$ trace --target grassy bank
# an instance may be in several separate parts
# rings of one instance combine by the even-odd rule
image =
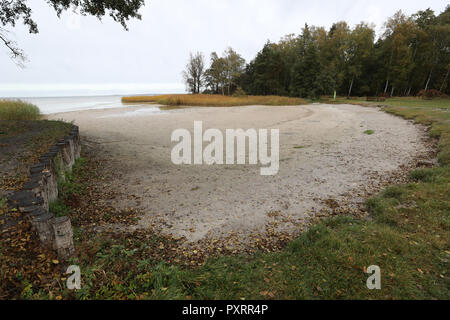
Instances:
[[[217,95],[212,95],[200,94],[196,95],[181,94],[177,95],[142,96],[124,97],[122,98],[122,102],[127,103],[155,103],[170,106],[216,106],[220,107],[254,105],[270,105],[274,106],[291,105],[297,105],[306,104],[306,101],[300,98],[296,98],[277,96],[244,96],[240,97]]]
[[[41,117],[39,108],[32,104],[19,100],[0,100],[0,120],[36,120]]]
[[[50,147],[63,137],[68,134],[72,125],[61,121],[35,120],[0,120],[0,196],[7,191],[20,189],[23,183],[29,178],[29,167],[38,162],[39,157],[48,151]]]

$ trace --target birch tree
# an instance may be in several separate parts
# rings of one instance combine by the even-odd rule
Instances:
[[[203,86],[204,75],[205,71],[204,55],[200,51],[195,54],[190,53],[190,57],[185,69],[182,74],[186,85],[187,91],[194,94],[198,94]]]

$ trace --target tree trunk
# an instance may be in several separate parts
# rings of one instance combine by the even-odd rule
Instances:
[[[388,78],[386,81],[385,89],[384,90],[384,94],[386,94],[388,88],[389,82]]]
[[[354,81],[354,77],[353,75],[349,90],[347,97],[347,99],[350,99],[350,97]]]
[[[442,84],[440,88],[440,92],[442,92],[444,86],[447,80],[450,70],[450,69],[448,69],[446,75]]]
[[[410,96],[411,90],[413,88],[409,87],[407,94],[407,96]]]
[[[66,216],[61,217],[53,218],[53,223],[52,223],[54,234],[55,244],[59,259],[66,260],[73,256],[75,252],[73,241],[73,231],[70,219]]]
[[[392,86],[392,88],[391,92],[390,97],[392,97],[394,92],[394,86]]]
[[[428,90],[429,83],[431,78],[432,72],[430,71],[427,81],[425,87],[424,91],[425,89],[425,91]]]

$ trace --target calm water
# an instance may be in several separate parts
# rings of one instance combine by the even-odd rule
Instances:
[[[117,108],[126,106],[130,104],[122,104],[120,95],[112,95],[110,96],[88,96],[66,97],[49,97],[27,98],[19,98],[32,103],[38,106],[43,114],[55,113],[72,111],[92,109]]]

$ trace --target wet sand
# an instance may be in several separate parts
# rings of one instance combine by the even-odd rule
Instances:
[[[278,230],[294,233],[299,232],[322,211],[327,209],[327,202],[350,202],[355,206],[361,205],[366,191],[374,189],[387,177],[414,162],[417,157],[425,157],[430,150],[424,128],[373,108],[349,105],[315,105],[279,107],[266,106],[185,108],[180,110],[160,111],[154,106],[146,108],[136,107],[71,112],[49,115],[50,119],[63,119],[79,125],[83,143],[86,148],[99,147],[100,156],[106,159],[114,176],[111,185],[120,190],[124,195],[117,199],[104,199],[119,208],[137,207],[144,213],[137,225],[129,228],[145,228],[156,225],[163,233],[185,238],[190,241],[221,237],[232,232],[244,238],[252,232],[261,232],[269,222],[274,222]],[[182,127],[193,132],[193,122],[203,120],[203,129],[216,128],[222,130],[239,128],[280,129],[280,169],[276,176],[260,176],[260,165],[174,165],[171,161],[171,150],[175,143],[170,140],[172,131]],[[365,134],[365,130],[374,130],[374,135]]]

